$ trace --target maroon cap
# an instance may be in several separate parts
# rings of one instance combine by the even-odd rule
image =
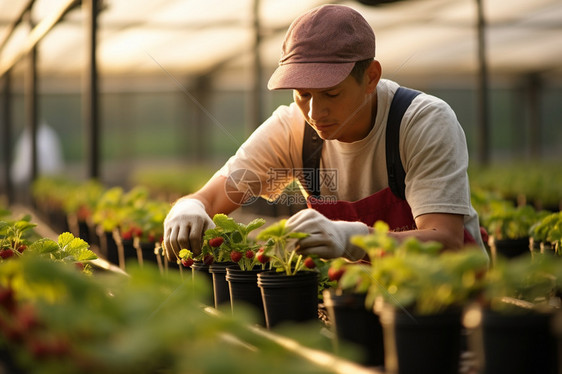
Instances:
[[[318,88],[326,88],[334,86],[343,81],[350,73],[356,62],[375,57],[375,36],[372,28],[360,13],[349,7],[341,5],[323,5],[309,11],[295,19],[288,29],[283,45],[279,65],[268,82],[268,89],[273,90],[279,89]]]

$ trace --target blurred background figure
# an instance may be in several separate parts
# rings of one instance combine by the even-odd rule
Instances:
[[[37,143],[38,175],[55,175],[61,173],[64,167],[64,161],[60,139],[55,131],[44,119],[40,124],[37,131]],[[25,128],[19,137],[15,146],[14,151],[13,165],[11,171],[12,182],[16,185],[26,184],[30,182],[32,169],[31,134],[28,128]]]

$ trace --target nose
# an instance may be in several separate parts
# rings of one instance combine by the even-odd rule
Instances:
[[[323,119],[322,118],[326,116],[327,112],[327,108],[322,100],[316,96],[313,95],[310,100],[309,103],[309,108],[308,117],[314,122],[318,122]]]

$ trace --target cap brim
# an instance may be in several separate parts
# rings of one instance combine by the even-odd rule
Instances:
[[[269,81],[267,86],[269,90],[288,89],[317,89],[333,87],[342,82],[351,72],[355,64],[354,62],[348,62],[344,63],[297,63],[280,65],[273,73]]]

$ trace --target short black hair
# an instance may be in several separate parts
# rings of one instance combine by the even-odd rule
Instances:
[[[370,59],[363,60],[356,62],[350,74],[358,83],[361,83],[365,72],[370,65],[373,60],[373,58],[368,58]]]

